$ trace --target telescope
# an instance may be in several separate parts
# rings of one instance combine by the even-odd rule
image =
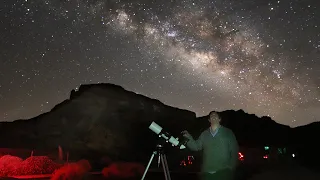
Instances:
[[[151,130],[158,135],[166,140],[167,144],[168,142],[172,144],[172,146],[180,147],[178,148],[180,149],[184,149],[186,148],[185,144],[179,141],[179,138],[176,138],[171,135],[170,134],[170,133],[164,131],[163,128],[156,123],[154,122],[153,121],[149,127],[150,131]]]
[[[171,180],[170,172],[169,169],[165,153],[164,154],[163,146],[162,144],[158,144],[156,147],[156,149],[152,154],[148,164],[145,170],[141,180],[144,180],[145,177],[152,162],[155,155],[158,155],[158,167],[160,166],[160,162],[161,163],[163,167],[163,171],[165,176],[165,180]],[[167,132],[163,131],[163,128],[156,123],[154,122],[153,121],[149,127],[150,131],[151,130],[155,133],[161,138],[161,137],[164,138],[167,143],[171,143],[173,147],[174,146],[178,147],[181,149],[185,149],[186,147],[184,144],[179,141],[179,139],[174,137]]]

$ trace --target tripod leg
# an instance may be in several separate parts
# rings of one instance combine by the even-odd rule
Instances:
[[[158,160],[158,169],[160,167],[161,157],[161,155],[159,153]]]
[[[144,179],[149,168],[156,153],[157,152],[154,152],[151,157],[147,166],[145,170],[141,180],[145,180]]]
[[[165,178],[165,180],[168,180],[168,174],[166,173],[168,173],[166,168],[163,155],[161,153],[160,157],[161,155],[161,161],[162,165]]]
[[[171,180],[170,174],[166,158],[167,157],[163,154],[159,155],[161,156],[162,166],[163,164],[163,170],[165,175],[165,179],[167,180]]]
[[[164,160],[167,171],[168,177],[169,180],[171,180],[171,178],[169,168],[167,161],[166,155],[164,153]]]

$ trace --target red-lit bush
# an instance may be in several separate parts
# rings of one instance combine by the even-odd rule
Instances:
[[[18,174],[19,174],[20,170],[20,164],[24,161],[21,158],[9,155],[5,155],[0,158],[0,177],[12,176]]]
[[[83,160],[80,160],[76,163],[80,166],[81,166],[84,171],[89,172],[91,170],[91,166],[89,161],[87,160],[81,159]]]
[[[90,165],[89,161],[85,160],[81,160],[75,163],[70,163],[66,164],[62,167],[54,172],[54,173],[51,178],[51,180],[61,180],[80,179],[84,179],[84,178],[91,169],[91,165]]]
[[[142,175],[145,169],[146,168],[142,165],[137,163],[129,162],[120,162],[116,163],[112,163],[110,166],[104,168],[102,171],[103,176],[106,178],[131,178],[135,177],[140,176]]]
[[[50,174],[52,173],[62,165],[60,165],[54,162],[49,158],[45,156],[32,156],[23,161],[20,166],[20,175],[24,175],[41,174]]]

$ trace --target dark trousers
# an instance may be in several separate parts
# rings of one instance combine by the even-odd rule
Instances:
[[[233,174],[234,174],[232,170],[226,169],[228,170],[223,170],[217,171],[217,172],[213,174],[207,173],[203,173],[200,175],[200,179],[203,180],[233,180]]]

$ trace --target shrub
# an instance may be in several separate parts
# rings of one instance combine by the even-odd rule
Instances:
[[[81,160],[75,163],[70,163],[66,164],[59,169],[55,171],[51,178],[51,180],[61,180],[80,179],[84,179],[87,174],[91,169],[91,165],[90,165],[89,161],[85,160]]]
[[[31,156],[22,162],[20,166],[20,175],[24,175],[43,174],[51,174],[57,169],[62,165],[60,165],[54,162],[49,158],[46,156]]]
[[[19,174],[20,164],[24,161],[21,158],[9,155],[5,155],[0,158],[0,177],[13,176]]]

